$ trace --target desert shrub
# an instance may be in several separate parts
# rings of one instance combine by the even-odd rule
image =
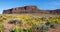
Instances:
[[[0,26],[0,32],[4,32],[4,27],[1,23]]]
[[[0,17],[0,23],[4,22],[3,21],[2,17],[1,19]]]
[[[17,26],[13,28],[9,31],[12,32],[21,32]]]
[[[22,25],[22,20],[16,19],[12,19],[14,20],[11,20],[7,23],[14,24],[20,26]]]
[[[50,28],[55,28],[58,24],[58,22],[57,21],[54,21],[50,22],[46,22],[45,24],[46,26],[50,26]]]
[[[42,32],[46,32],[50,30],[50,27],[45,25],[39,25],[35,27],[39,28],[37,29],[40,30]]]
[[[57,22],[51,22],[50,26],[51,28],[55,28],[58,24]]]
[[[14,28],[9,32],[34,32],[33,29],[24,29],[23,27],[23,29],[16,27]]]

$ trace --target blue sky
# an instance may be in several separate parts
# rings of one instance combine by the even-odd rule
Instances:
[[[24,6],[28,6],[33,5],[38,6],[39,9],[48,10],[60,9],[60,0],[0,0],[0,14],[2,14],[3,10],[9,9],[12,8]]]

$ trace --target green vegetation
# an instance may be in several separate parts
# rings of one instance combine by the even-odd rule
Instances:
[[[0,26],[0,32],[4,32],[4,27],[1,23]]]
[[[50,29],[53,29],[60,24],[60,18],[59,15],[57,16],[54,15],[52,16],[52,15],[51,16],[43,16],[43,15],[38,15],[38,16],[37,15],[30,15],[30,14],[29,15],[25,14],[23,15],[22,13],[21,15],[2,15],[0,16],[0,32],[4,32],[4,28],[5,26],[2,25],[2,24],[6,24],[7,25],[6,23],[3,23],[5,19],[9,25],[9,24],[15,27],[9,27],[13,29],[9,29],[10,32],[49,32]],[[8,20],[8,21],[7,21]]]

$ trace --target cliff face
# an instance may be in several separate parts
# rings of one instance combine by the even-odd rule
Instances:
[[[36,6],[24,6],[26,7],[21,7],[9,9],[7,10],[3,10],[3,14],[15,14],[26,13],[45,13],[45,11],[43,11],[39,10]]]
[[[50,11],[46,10],[47,11],[38,9],[38,7],[36,6],[25,6],[23,7],[19,7],[6,10],[3,10],[3,14],[16,14],[27,13],[39,13],[43,14],[41,13],[48,14],[60,14],[60,9],[54,10],[48,10]]]
[[[52,10],[51,9],[50,14],[60,14],[60,9],[55,9],[57,10]]]

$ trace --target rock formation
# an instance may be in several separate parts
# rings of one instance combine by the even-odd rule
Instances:
[[[55,9],[57,10],[50,10],[50,14],[60,14],[60,9]]]
[[[52,10],[41,10],[37,8],[39,7],[35,6],[26,6],[22,7],[19,7],[6,10],[3,10],[3,14],[16,14],[27,13],[39,13],[50,14],[60,14],[60,9]]]
[[[26,13],[45,13],[45,11],[40,10],[36,7],[38,6],[27,6],[23,7],[19,7],[6,10],[3,10],[3,14],[15,14]]]

